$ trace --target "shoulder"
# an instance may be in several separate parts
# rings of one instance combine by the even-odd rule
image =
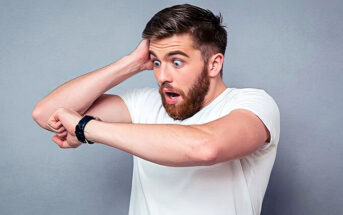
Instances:
[[[234,105],[236,102],[237,104],[246,103],[246,104],[253,103],[259,104],[260,103],[265,104],[263,105],[269,104],[275,106],[277,109],[277,105],[273,97],[263,89],[251,88],[232,88],[231,94]]]
[[[258,94],[263,95],[263,94],[265,95],[269,95],[264,89],[252,88],[230,88],[232,89],[231,94],[234,96],[239,96],[254,95]]]
[[[231,110],[238,109],[245,109],[250,111],[259,117],[271,133],[272,142],[277,143],[279,138],[280,130],[280,112],[277,104],[270,94],[266,92],[266,91],[262,89],[250,88],[244,88],[238,89],[234,88],[231,93],[232,99],[230,103]]]
[[[278,109],[277,105],[275,101],[270,94],[265,91],[266,90],[255,88],[228,88],[228,89],[225,93],[225,94],[218,96],[221,98],[217,99],[226,107],[225,109],[230,108],[228,107],[233,108],[236,106],[243,106],[241,105],[248,106],[254,106],[259,104],[263,106],[266,105],[274,106],[277,110]]]

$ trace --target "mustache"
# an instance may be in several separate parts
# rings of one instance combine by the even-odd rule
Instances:
[[[183,91],[179,89],[175,88],[168,82],[164,82],[160,87],[160,89],[161,93],[163,89],[166,88],[167,88],[181,95],[182,93],[183,95]]]
[[[176,88],[175,88],[168,82],[164,82],[160,87],[159,92],[162,94],[164,88],[166,88],[173,91],[174,92],[185,98],[186,97],[187,97],[183,90]]]
[[[160,87],[161,89],[166,88],[170,89],[174,89],[174,87],[168,82],[164,82]]]

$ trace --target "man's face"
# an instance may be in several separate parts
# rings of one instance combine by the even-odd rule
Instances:
[[[179,120],[183,120],[192,116],[201,109],[205,97],[209,89],[210,80],[208,76],[207,67],[202,59],[201,52],[193,47],[193,38],[188,34],[182,34],[158,40],[150,40],[150,57],[154,64],[154,74],[159,86],[159,90],[162,100],[163,105],[170,117]]]

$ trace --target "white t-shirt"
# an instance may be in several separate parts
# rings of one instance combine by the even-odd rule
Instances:
[[[280,132],[280,114],[276,102],[264,90],[248,88],[242,89],[228,88],[211,102],[190,118],[180,121],[169,117],[162,104],[161,98],[157,88],[131,89],[120,96],[126,104],[130,113],[133,123],[156,124],[180,124],[185,125],[206,123],[227,115],[234,109],[243,108],[251,111],[259,117],[270,131],[271,141],[262,146],[259,150],[243,158],[228,161],[209,166],[181,167],[171,167],[161,165],[133,156],[134,163],[129,215],[255,215],[260,214],[263,199],[275,159]]]

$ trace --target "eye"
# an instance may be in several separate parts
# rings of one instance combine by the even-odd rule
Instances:
[[[159,65],[161,64],[160,61],[156,60],[153,60],[153,63],[155,67],[161,66]]]
[[[182,65],[182,61],[180,60],[173,60],[173,64],[178,67]]]

